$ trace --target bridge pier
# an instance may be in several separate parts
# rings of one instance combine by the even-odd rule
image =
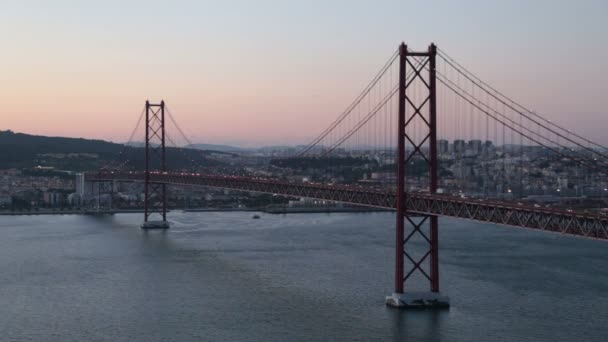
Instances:
[[[438,309],[449,308],[449,297],[442,295],[438,292],[432,292],[418,292],[394,293],[390,296],[387,296],[385,300],[387,306],[402,309]]]
[[[169,229],[170,225],[168,221],[145,221],[141,226],[141,228],[145,230],[158,229]]]

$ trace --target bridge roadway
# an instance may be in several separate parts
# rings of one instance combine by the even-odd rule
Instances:
[[[557,209],[552,209],[508,202],[468,199],[450,196],[415,192],[407,194],[406,207],[409,212],[416,214],[426,214],[455,217],[518,227],[549,231],[592,238],[608,240],[608,217],[588,213]],[[373,207],[394,209],[396,201],[395,190],[377,189],[366,187],[293,182],[271,179],[234,176],[212,175],[193,173],[170,173],[150,172],[150,181],[175,185],[190,185],[283,195],[293,197],[303,197],[334,201]],[[128,182],[144,182],[145,172],[91,172],[85,174],[85,181],[107,181],[112,180]]]

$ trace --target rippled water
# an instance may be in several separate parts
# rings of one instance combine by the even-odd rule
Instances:
[[[539,232],[447,219],[440,220],[442,292],[450,295],[452,306],[448,311],[400,311],[384,307],[384,296],[390,294],[392,286],[394,218],[391,213],[263,215],[260,220],[251,220],[252,213],[240,212],[210,213],[173,213],[169,214],[174,227],[168,232],[143,232],[138,228],[142,215],[132,214],[101,217],[79,216],[42,216],[0,217],[0,341],[439,341],[606,341],[608,328],[608,243]]]

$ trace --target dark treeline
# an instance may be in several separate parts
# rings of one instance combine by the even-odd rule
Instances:
[[[344,178],[346,182],[351,182],[359,180],[365,175],[370,175],[371,172],[396,172],[396,164],[390,164],[381,165],[376,160],[363,157],[291,157],[293,158],[275,159],[271,160],[270,164],[277,167],[287,168],[300,171],[315,170]],[[427,161],[419,157],[411,158],[406,167],[406,173],[410,176],[424,176],[428,175],[429,167]],[[453,174],[447,169],[448,163],[439,165],[439,176],[450,176]]]
[[[9,131],[0,131],[0,169],[16,168],[21,169],[28,169],[37,166],[47,166],[62,170],[84,171],[95,170],[107,165],[120,165],[127,169],[142,170],[145,164],[145,149],[141,147],[128,147],[124,145],[105,141],[79,138],[53,137],[31,135]],[[209,152],[200,150],[168,147],[166,151],[167,165],[169,170],[193,169],[199,166],[219,166],[218,162],[207,157]],[[151,151],[151,168],[158,168],[160,159],[157,154]]]
[[[295,169],[306,169],[310,168],[315,169],[321,169],[331,167],[353,167],[362,166],[368,164],[372,164],[376,165],[377,161],[361,157],[291,157],[293,158],[277,159],[271,160],[270,164],[274,166]]]

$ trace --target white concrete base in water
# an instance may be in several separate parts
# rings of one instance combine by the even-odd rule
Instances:
[[[142,224],[141,228],[146,230],[151,229],[169,229],[170,225],[168,221],[147,221]]]
[[[386,305],[397,308],[410,308],[414,309],[437,308],[449,308],[449,297],[441,295],[439,292],[408,292],[406,293],[394,293],[390,296],[387,296],[385,301]]]

